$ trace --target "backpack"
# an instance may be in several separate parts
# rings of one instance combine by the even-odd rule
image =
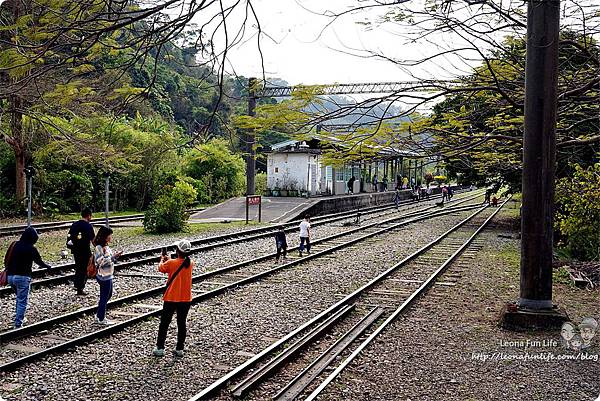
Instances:
[[[0,274],[0,286],[5,286],[8,284],[7,271],[8,266],[12,258],[12,255],[16,241],[14,241],[10,244],[4,259],[4,264],[5,268],[4,269]]]
[[[93,254],[89,257],[87,268],[87,273],[86,273],[88,278],[95,278],[97,274],[98,270],[98,269],[95,262],[95,255]]]

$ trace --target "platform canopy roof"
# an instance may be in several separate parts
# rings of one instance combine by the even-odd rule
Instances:
[[[307,138],[309,140],[290,140],[284,141],[271,145],[269,153],[281,152],[282,153],[300,152],[305,153],[319,153],[323,147],[322,142],[327,142],[326,146],[332,146],[343,150],[343,148],[348,146],[340,139],[331,135],[320,135]],[[401,157],[422,157],[419,153],[412,151],[399,149],[385,144],[379,145],[365,145],[364,146],[376,151],[376,155],[364,159],[367,160],[380,160],[384,159],[389,160]]]

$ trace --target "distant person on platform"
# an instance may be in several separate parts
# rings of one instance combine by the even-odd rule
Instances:
[[[378,192],[378,179],[377,175],[374,175],[372,182],[373,188],[373,192]]]
[[[348,188],[348,192],[349,194],[353,194],[353,189],[354,183],[356,179],[353,175],[348,181],[347,184]]]
[[[408,178],[405,176],[403,179],[403,184],[402,188],[405,189],[409,188],[408,187]]]
[[[81,219],[73,223],[70,228],[68,233],[66,246],[71,250],[74,257],[75,269],[74,286],[78,295],[84,296],[88,294],[84,290],[87,279],[87,267],[92,254],[90,249],[90,245],[95,236],[94,230],[90,222],[92,218],[92,211],[88,208],[84,208],[81,213]]]
[[[384,192],[387,191],[388,185],[388,180],[386,176],[385,175],[382,182],[383,184],[383,190]]]
[[[400,189],[401,191],[400,184],[401,186],[400,182],[397,182],[396,185],[395,190],[395,194],[393,200],[394,204],[395,202],[396,209],[398,209],[400,200]]]
[[[306,248],[307,254],[310,254],[310,247],[311,249],[310,240],[310,216],[305,216],[305,217],[299,226],[300,234],[299,256],[302,257],[305,245],[306,243]]]

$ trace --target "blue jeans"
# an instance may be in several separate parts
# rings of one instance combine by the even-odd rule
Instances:
[[[97,313],[96,315],[97,319],[101,321],[105,319],[106,308],[108,302],[112,296],[113,288],[113,282],[112,278],[108,280],[99,280],[97,277],[97,280],[100,286],[100,296],[99,300]]]
[[[15,327],[18,328],[22,326],[25,314],[27,307],[30,290],[30,286],[32,278],[30,276],[12,275],[8,277],[8,284],[15,290],[16,294],[16,306]]]
[[[309,237],[300,237],[300,242],[299,251],[302,252],[303,252],[304,248],[304,244],[306,241],[306,249],[308,253],[310,253],[310,249],[311,245],[310,246],[310,241]]]

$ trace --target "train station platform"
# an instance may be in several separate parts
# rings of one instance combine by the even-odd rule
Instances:
[[[262,222],[286,222],[301,218],[302,215],[307,214],[314,216],[378,205],[392,202],[394,197],[394,191],[351,194],[305,198],[297,197],[262,197]],[[190,217],[190,222],[200,222],[245,220],[245,197],[236,197],[194,214]],[[249,219],[258,221],[258,206],[249,206]],[[411,190],[402,190],[400,199],[409,199],[411,195]],[[439,193],[440,188],[433,188],[433,194]]]

